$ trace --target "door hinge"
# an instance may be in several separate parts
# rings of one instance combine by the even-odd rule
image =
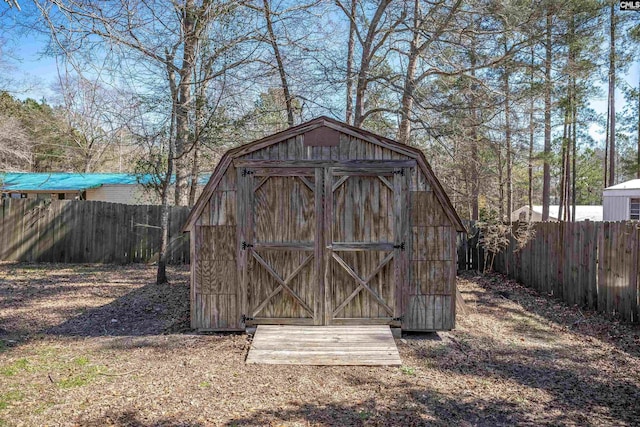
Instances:
[[[403,242],[398,245],[393,245],[394,249],[400,249],[402,251],[406,250],[405,249],[405,242]]]
[[[402,322],[404,318],[404,315],[401,316],[397,317],[396,317],[391,320],[395,321]]]
[[[241,245],[242,249],[243,250],[247,250],[245,249],[249,248],[253,247],[253,245],[248,243],[245,241],[243,241]]]
[[[244,313],[241,317],[241,319],[242,323],[246,323],[246,321],[252,321],[255,319],[252,317],[247,317]]]
[[[243,176],[251,175],[255,173],[255,171],[252,171],[246,168],[244,168],[242,172],[242,176],[245,177]]]
[[[404,169],[397,169],[399,170],[395,170],[394,169],[393,174],[401,174],[399,175],[404,176]]]

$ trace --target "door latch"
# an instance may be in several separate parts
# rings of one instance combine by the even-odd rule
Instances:
[[[393,245],[394,249],[400,249],[402,251],[406,250],[405,249],[405,242],[403,242],[398,245]]]

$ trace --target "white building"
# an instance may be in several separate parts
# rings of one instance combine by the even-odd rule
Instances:
[[[528,206],[524,206],[512,212],[511,217],[511,221],[521,221],[542,222],[542,205],[533,205],[531,212]],[[594,221],[603,221],[603,206],[595,205],[576,205],[576,221],[583,221],[587,220]],[[559,211],[559,205],[549,205],[549,221],[558,221]],[[569,211],[572,212],[572,206]]]
[[[640,179],[634,179],[604,189],[603,193],[604,221],[615,221],[640,220]]]

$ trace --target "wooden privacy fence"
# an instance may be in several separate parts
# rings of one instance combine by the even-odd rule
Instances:
[[[128,263],[156,261],[160,243],[160,228],[161,206],[147,205],[129,205],[105,202],[56,200],[50,201],[27,199],[3,199],[0,212],[0,260],[11,261],[76,263]],[[189,236],[180,232],[189,212],[189,207],[170,207],[169,248],[167,255],[168,263],[189,263]]]
[[[466,233],[458,233],[456,241],[457,247],[457,270],[469,270],[484,271],[484,248],[479,244],[480,234],[475,221],[464,220],[463,223],[467,231]]]
[[[573,223],[567,222],[548,222],[535,224],[535,236],[521,250],[517,250],[516,240],[512,238],[509,247],[497,256],[494,263],[494,269],[515,279],[527,286],[559,298],[570,304],[575,304],[608,313],[618,314],[626,321],[637,321],[640,313],[640,269],[638,265],[640,261],[640,224],[636,222],[596,222],[586,221]]]

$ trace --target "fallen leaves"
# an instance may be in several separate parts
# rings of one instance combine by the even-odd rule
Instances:
[[[0,419],[10,425],[154,426],[241,425],[302,426],[347,425],[359,426],[416,425],[622,425],[634,425],[639,415],[640,369],[637,328],[602,316],[565,305],[498,276],[460,277],[459,286],[466,301],[468,314],[457,319],[457,330],[435,334],[407,334],[397,341],[404,366],[399,368],[279,366],[246,365],[243,360],[251,338],[242,334],[195,335],[188,331],[187,270],[173,270],[174,284],[160,287],[153,284],[154,270],[147,266],[22,266],[17,264],[0,273],[1,326],[16,342],[0,351],[0,371],[11,375],[0,377],[5,404],[0,403]],[[70,388],[56,385],[67,378]]]

